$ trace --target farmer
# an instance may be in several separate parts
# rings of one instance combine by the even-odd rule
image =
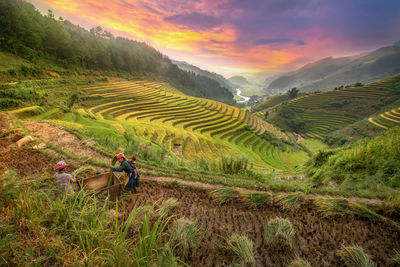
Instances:
[[[133,182],[135,189],[140,186],[139,179],[139,174],[137,170],[135,160],[136,162],[136,156],[132,156],[129,162],[133,169],[134,169],[134,173]]]
[[[55,174],[55,179],[57,182],[59,186],[60,190],[64,191],[69,196],[74,195],[74,191],[73,188],[72,183],[76,181],[75,177],[70,174],[66,173],[66,169],[69,165],[64,161],[60,161],[55,164],[54,168],[57,172]]]
[[[115,156],[115,157],[121,164],[119,168],[114,168],[114,166],[110,166],[110,169],[111,167],[112,171],[121,172],[123,171],[128,175],[129,179],[125,187],[125,190],[130,190],[134,189],[134,183],[133,181],[135,173],[134,174],[134,169],[131,165],[127,160],[127,158],[122,154],[124,153],[119,153],[119,154]]]

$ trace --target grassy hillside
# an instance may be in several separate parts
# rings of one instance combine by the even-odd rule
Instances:
[[[103,30],[100,26],[93,28],[89,31],[62,18],[56,19],[51,11],[44,17],[32,4],[19,0],[0,1],[0,51],[8,52],[25,59],[20,66],[16,66],[16,61],[11,60],[6,69],[0,70],[0,80],[14,80],[24,78],[42,78],[48,76],[49,71],[56,75],[71,75],[76,76],[89,74],[121,76],[132,78],[145,78],[149,80],[166,81],[185,93],[190,95],[218,100],[230,104],[234,104],[232,93],[213,79],[179,69],[170,59],[145,43],[134,41],[119,37],[115,37],[109,32]],[[50,62],[59,68],[48,68]]]
[[[349,146],[332,150],[321,151],[310,160],[305,166],[305,172],[309,175],[316,186],[322,186],[330,183],[334,183],[346,190],[370,189],[372,191],[379,191],[387,187],[387,193],[389,193],[391,188],[396,189],[400,189],[400,126],[388,131],[382,135],[373,139],[365,139]]]
[[[2,85],[3,107],[32,106],[28,108],[17,109],[11,113],[17,116],[58,124],[81,133],[111,151],[120,146],[128,147],[138,145],[131,140],[140,140],[154,147],[161,158],[170,154],[173,158],[199,163],[201,158],[210,167],[218,165],[222,155],[226,157],[243,158],[257,168],[270,169],[288,169],[307,160],[307,154],[294,144],[277,128],[246,111],[215,101],[187,96],[165,83],[142,81],[125,81],[105,82],[92,86],[87,86],[91,81],[83,79],[69,80],[50,80],[30,81]]]
[[[361,86],[353,87],[341,88],[337,90],[311,94],[294,99],[273,109],[268,118],[272,122],[282,128],[302,134],[306,138],[315,138],[323,140],[331,133],[370,116],[388,105],[395,102],[400,99],[400,74],[391,78]]]

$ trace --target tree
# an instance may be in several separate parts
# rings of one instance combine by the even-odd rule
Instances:
[[[298,95],[299,90],[295,87],[291,89],[287,92],[287,93],[289,97],[289,99],[293,99],[297,97]]]
[[[264,116],[266,120],[269,114],[269,112],[267,110],[264,115]]]

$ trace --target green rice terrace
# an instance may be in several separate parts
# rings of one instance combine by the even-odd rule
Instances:
[[[51,109],[31,119],[38,119],[57,124],[80,132],[85,135],[89,134],[93,126],[105,128],[106,132],[132,133],[139,138],[149,141],[168,151],[172,155],[190,161],[195,161],[201,158],[209,160],[217,159],[223,156],[235,155],[245,157],[253,164],[255,168],[285,170],[302,163],[309,158],[307,154],[289,142],[287,136],[274,126],[244,110],[215,101],[188,96],[167,85],[162,83],[142,81],[121,81],[101,84],[80,89],[81,98],[88,98],[82,104],[83,108],[79,108],[72,112],[60,115],[58,108]],[[11,112],[17,115],[28,111],[35,112],[39,107],[32,106]]]
[[[304,96],[301,96],[290,101],[265,110],[270,112],[269,121],[283,128],[300,133],[304,138],[314,138],[324,140],[329,134],[361,120],[369,118],[369,121],[379,127],[386,128],[394,126],[398,123],[398,115],[395,110],[383,113],[376,117],[370,118],[368,117],[386,106],[399,100],[400,75],[395,77],[361,86],[353,86],[338,88],[335,90],[309,94]]]

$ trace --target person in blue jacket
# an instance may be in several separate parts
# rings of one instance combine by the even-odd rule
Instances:
[[[121,172],[125,172],[129,178],[129,179],[125,187],[125,190],[131,190],[135,189],[135,185],[134,181],[135,175],[134,169],[131,164],[127,161],[127,158],[122,154],[124,153],[121,153],[116,156],[117,161],[121,163],[120,167],[116,168],[113,167],[115,166],[111,166],[109,167],[113,170],[111,171]]]

